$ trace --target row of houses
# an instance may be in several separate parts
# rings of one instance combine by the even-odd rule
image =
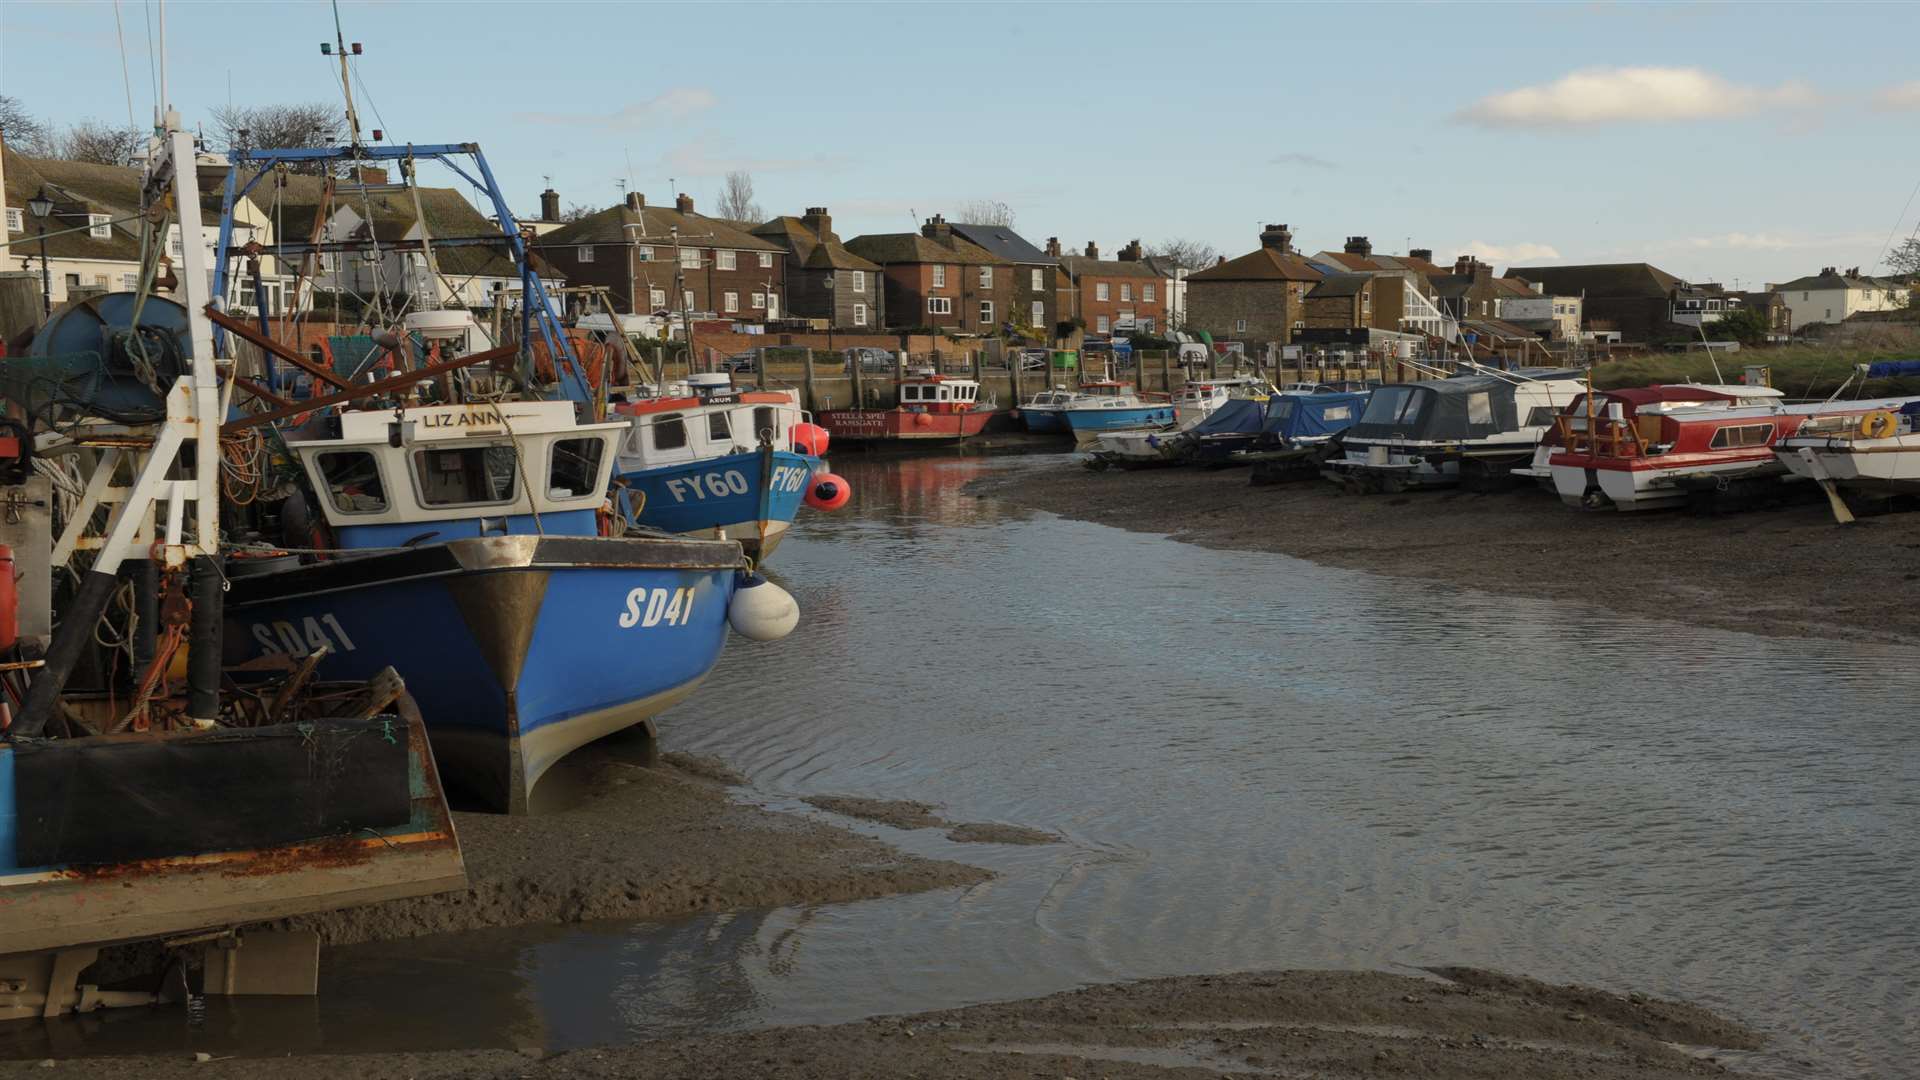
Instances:
[[[548,285],[597,286],[625,313],[682,313],[750,326],[776,323],[868,332],[931,328],[952,334],[1018,334],[1038,341],[1085,332],[1163,335],[1178,328],[1246,342],[1375,344],[1398,338],[1452,338],[1455,334],[1543,342],[1650,341],[1711,332],[1712,324],[1740,309],[1760,310],[1774,335],[1906,305],[1908,283],[1832,269],[1749,293],[1686,280],[1645,263],[1495,268],[1469,255],[1438,264],[1431,248],[1378,254],[1366,236],[1348,236],[1339,251],[1304,252],[1287,224],[1266,225],[1250,251],[1205,267],[1180,267],[1131,241],[1107,258],[1093,242],[1069,253],[1054,236],[1037,246],[1009,226],[952,222],[935,213],[915,231],[841,237],[826,206],[752,223],[700,214],[689,195],[655,207],[640,192],[576,220],[562,221],[557,191],[541,193],[539,216],[519,223],[531,239],[534,267]],[[378,255],[317,254],[301,266],[259,257],[260,274],[237,273],[226,302],[240,311],[306,309],[321,292],[355,299],[401,297],[419,307],[517,305],[520,280],[503,244],[478,242],[498,228],[458,190],[392,183],[382,170],[365,169],[346,179],[282,173],[264,179],[235,209],[235,246],[299,240],[385,244]],[[6,221],[0,256],[8,269],[42,270],[37,233],[48,233],[45,263],[54,303],[78,291],[132,288],[140,264],[139,173],[132,169],[26,157],[0,145]],[[217,214],[225,164],[208,157],[203,211]],[[171,261],[180,260],[178,228],[166,235]],[[32,220],[27,207],[36,202],[52,212]]]

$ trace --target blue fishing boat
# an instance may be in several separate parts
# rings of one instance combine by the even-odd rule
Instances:
[[[688,378],[688,394],[645,398],[613,406],[631,424],[621,444],[615,475],[625,510],[638,524],[682,536],[738,540],[749,558],[764,562],[786,534],[804,501],[824,510],[843,505],[849,493],[845,480],[827,472],[820,455],[826,447],[827,432],[809,423],[790,392],[734,389],[727,374],[701,374]]]
[[[1132,393],[1079,402],[1061,410],[1059,414],[1064,425],[1077,436],[1101,432],[1159,426],[1173,423],[1176,417],[1175,406],[1171,401],[1149,402]]]
[[[755,604],[791,598],[745,573],[748,564],[736,542],[632,534],[604,495],[624,421],[578,424],[569,402],[499,402],[342,413],[286,433],[286,444],[316,495],[324,526],[298,496],[279,514],[289,545],[329,552],[324,560],[298,565],[279,559],[234,561],[226,607],[230,662],[269,656],[312,659],[326,679],[358,679],[391,662],[418,702],[448,787],[501,810],[521,812],[534,785],[555,761],[589,741],[647,720],[691,693],[717,661],[732,623],[757,636],[780,636],[791,624],[752,623],[735,596],[743,581]]]
[[[1020,417],[1029,433],[1063,433],[1069,430],[1062,416],[1063,411],[1090,403],[1131,394],[1131,384],[1108,380],[1083,384],[1073,391],[1060,386],[1042,392],[1018,408]]]

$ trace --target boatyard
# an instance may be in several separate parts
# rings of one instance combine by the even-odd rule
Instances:
[[[981,103],[915,105],[891,83],[723,81],[674,50],[645,72],[554,4],[576,56],[479,108],[401,47],[417,41],[464,61],[498,48],[497,29],[357,0],[251,15],[242,56],[232,9],[141,0],[141,10],[14,4],[0,21],[0,829],[0,1076],[819,1077],[1920,1078],[1915,789],[1920,495],[1920,223],[1858,215],[1908,189],[1859,176],[1846,206],[1778,208],[1689,170],[1699,142],[1646,145],[1672,173],[1651,193],[1606,141],[1612,128],[1728,125],[1767,111],[1810,147],[1830,135],[1795,110],[1853,95],[1863,115],[1920,111],[1920,85],[1832,89],[1750,67],[1746,85],[1693,66],[1584,67],[1553,80],[1461,64],[1421,110],[1355,85],[1350,132],[1305,117],[1245,156],[1187,83],[1115,114],[1138,161],[1030,143],[1029,124],[979,125]],[[923,84],[933,48],[973,50],[966,70],[1072,105],[1073,81],[966,44],[924,12],[686,7],[686,25],[862,54],[852,72]],[[1355,22],[1347,10],[1194,4],[1216,80],[1332,86],[1321,58],[1242,51]],[[1538,161],[1540,140],[1579,132],[1588,192],[1423,162],[1440,126],[1472,161]],[[1536,65],[1546,12],[1514,8],[1493,36]],[[1148,131],[1186,129],[1180,168],[1145,169]],[[1464,46],[1455,17],[1406,8],[1438,47]],[[1022,30],[1069,41],[1063,6],[1039,4]],[[1405,239],[1403,251],[1328,230],[1347,218]],[[997,133],[991,156],[955,140],[956,118]],[[1408,155],[1393,183],[1376,189],[1380,146]],[[1819,155],[1768,155],[1780,183]],[[954,195],[990,175],[1014,201]]]

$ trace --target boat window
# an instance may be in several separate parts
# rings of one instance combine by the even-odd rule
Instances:
[[[1710,449],[1717,449],[1764,446],[1770,442],[1774,429],[1773,423],[1722,427],[1716,430],[1709,443]]]
[[[377,461],[372,453],[361,451],[320,453],[317,458],[317,464],[325,483],[334,508],[341,513],[376,513],[386,510],[388,505]]]
[[[1524,426],[1551,426],[1560,412],[1555,406],[1534,406],[1531,411]]]
[[[764,406],[753,409],[753,433],[756,441],[764,436],[778,443],[780,435],[776,410],[771,407]]]
[[[1362,417],[1362,423],[1395,425],[1412,423],[1419,416],[1423,394],[1409,387],[1388,387],[1374,393]]]
[[[654,449],[659,450],[681,449],[687,446],[687,435],[682,414],[663,414],[650,425]]]
[[[557,439],[553,444],[549,484],[549,498],[563,499],[598,494],[601,460],[604,452],[605,440],[598,438]]]
[[[1271,403],[1270,411],[1272,418],[1283,423],[1290,421],[1292,415],[1296,408],[1296,402],[1288,399],[1278,399]]]
[[[501,503],[515,499],[517,478],[517,451],[510,445],[417,449],[414,455],[415,469],[422,504],[430,506]]]
[[[1326,421],[1351,420],[1351,406],[1342,405],[1340,406],[1331,406],[1324,409],[1322,413],[1322,419]]]
[[[721,411],[716,411],[708,414],[708,439],[713,442],[725,442],[732,438],[729,416],[727,412]]]
[[[1467,417],[1470,425],[1489,425],[1493,423],[1493,414],[1489,392],[1482,391],[1469,394],[1467,398]]]
[[[937,387],[938,400],[948,400],[951,395],[948,387],[944,386]]]
[[[901,399],[904,401],[916,401],[919,397],[919,389],[918,385],[906,385],[901,388]]]

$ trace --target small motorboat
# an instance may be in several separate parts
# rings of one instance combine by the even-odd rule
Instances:
[[[1470,373],[1374,389],[1362,415],[1341,436],[1341,455],[1326,460],[1324,474],[1355,492],[1376,492],[1459,485],[1480,489],[1512,483],[1511,469],[1527,461],[1564,407],[1587,388],[1580,372],[1536,368],[1502,371],[1483,369]]]

